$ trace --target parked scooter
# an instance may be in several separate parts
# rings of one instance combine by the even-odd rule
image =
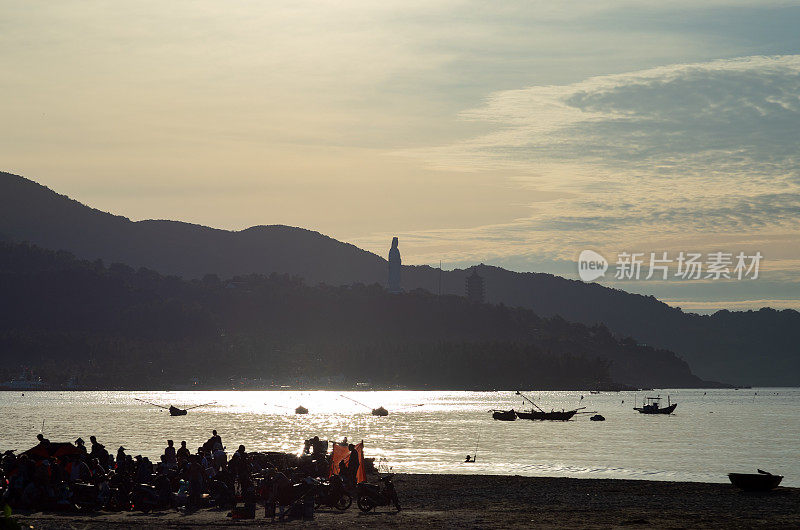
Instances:
[[[387,506],[393,503],[398,512],[401,509],[398,497],[392,481],[393,473],[380,478],[381,485],[362,483],[358,484],[357,489],[357,504],[360,510],[367,513],[377,506]]]
[[[160,497],[155,486],[147,484],[134,484],[130,497],[132,509],[141,511],[147,513],[153,510],[158,510],[168,507],[163,504],[163,501]]]
[[[101,508],[97,499],[97,488],[94,484],[75,483],[71,485],[72,496],[72,500],[78,507],[79,511],[91,512]]]
[[[338,475],[334,475],[327,481],[322,481],[317,485],[315,493],[315,507],[325,506],[342,511],[346,510],[352,505],[352,497],[345,490],[342,478]]]
[[[288,482],[278,486],[276,494],[275,504],[280,510],[279,520],[283,521],[287,516],[289,520],[299,517],[306,519],[313,519],[314,515],[315,493],[317,486],[317,481],[311,477],[307,477],[301,481],[293,484]],[[273,514],[274,516],[274,508],[272,508]]]

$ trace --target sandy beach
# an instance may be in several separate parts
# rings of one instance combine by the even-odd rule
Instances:
[[[273,523],[264,518],[264,508],[258,509],[255,520],[232,520],[226,516],[228,510],[203,509],[188,515],[172,510],[148,514],[138,512],[65,515],[42,513],[17,514],[21,522],[36,528],[121,528],[143,525],[153,528],[270,526],[280,524],[318,528],[531,528],[571,527],[576,528],[795,528],[800,527],[800,488],[783,488],[767,493],[745,493],[728,484],[618,480],[466,475],[399,475],[395,479],[403,510],[397,514],[393,508],[381,507],[368,514],[360,513],[355,504],[343,514],[325,509],[317,511],[313,521],[296,520],[284,523]]]

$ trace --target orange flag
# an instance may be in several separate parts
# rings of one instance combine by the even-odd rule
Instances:
[[[350,452],[347,445],[344,444],[334,443],[329,477],[335,474],[338,474],[340,470],[339,467],[342,462],[349,465]],[[363,441],[354,446],[359,457],[359,465],[356,476],[356,482],[359,483],[366,481],[366,476],[364,464],[363,449]]]

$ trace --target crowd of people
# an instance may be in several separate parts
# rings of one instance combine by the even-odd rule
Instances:
[[[352,444],[344,445],[328,454],[328,443],[315,436],[307,441],[301,456],[278,453],[248,452],[243,444],[229,455],[220,435],[214,429],[210,438],[192,453],[184,440],[177,449],[173,440],[167,440],[164,452],[156,463],[141,455],[131,456],[122,445],[113,455],[92,435],[89,447],[80,437],[73,443],[52,443],[40,434],[36,446],[18,455],[13,450],[3,453],[0,469],[0,507],[6,504],[15,509],[39,511],[116,510],[156,510],[174,508],[191,511],[207,505],[227,509],[235,516],[237,503],[243,503],[245,512],[254,513],[256,503],[264,503],[268,517],[275,517],[277,507],[282,518],[284,509],[305,498],[314,484],[328,479],[334,469],[338,472],[337,480],[346,487],[355,488],[363,458]],[[332,466],[333,454],[348,455]]]

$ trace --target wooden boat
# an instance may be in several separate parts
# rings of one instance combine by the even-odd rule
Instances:
[[[579,411],[576,408],[575,410],[563,411],[553,411],[549,412],[533,410],[525,412],[517,412],[517,416],[521,419],[534,420],[568,421]]]
[[[516,410],[512,409],[507,411],[499,410],[491,410],[493,419],[500,421],[513,421],[517,419],[517,415]]]
[[[301,414],[299,415],[308,414],[308,409],[302,406],[298,406],[295,410],[295,414]]]
[[[371,415],[380,417],[387,416],[389,413],[387,409],[382,406],[377,408],[371,409]],[[365,404],[350,397],[340,394],[340,396],[344,398],[354,402],[364,407],[371,408]]]
[[[529,398],[517,390],[516,394],[520,396],[533,407],[531,410],[523,412],[517,412],[517,416],[521,419],[548,421],[569,421],[573,416],[586,407],[582,407],[577,409],[556,411],[552,410],[548,412],[545,411]]]
[[[173,405],[167,406],[151,402],[137,398],[133,398],[137,401],[141,402],[160,408],[167,410],[171,416],[183,416],[187,415],[188,411],[197,408],[202,407],[216,403],[212,402],[187,408],[188,409],[181,409]]]
[[[646,397],[646,403],[644,403],[642,407],[634,407],[634,410],[644,414],[672,414],[677,406],[677,403],[671,405],[668,397],[668,406],[663,408],[660,407],[660,396],[658,397]]]
[[[780,475],[774,475],[759,469],[757,474],[733,473],[728,474],[729,479],[733,485],[746,491],[768,491],[777,487],[784,477]]]

